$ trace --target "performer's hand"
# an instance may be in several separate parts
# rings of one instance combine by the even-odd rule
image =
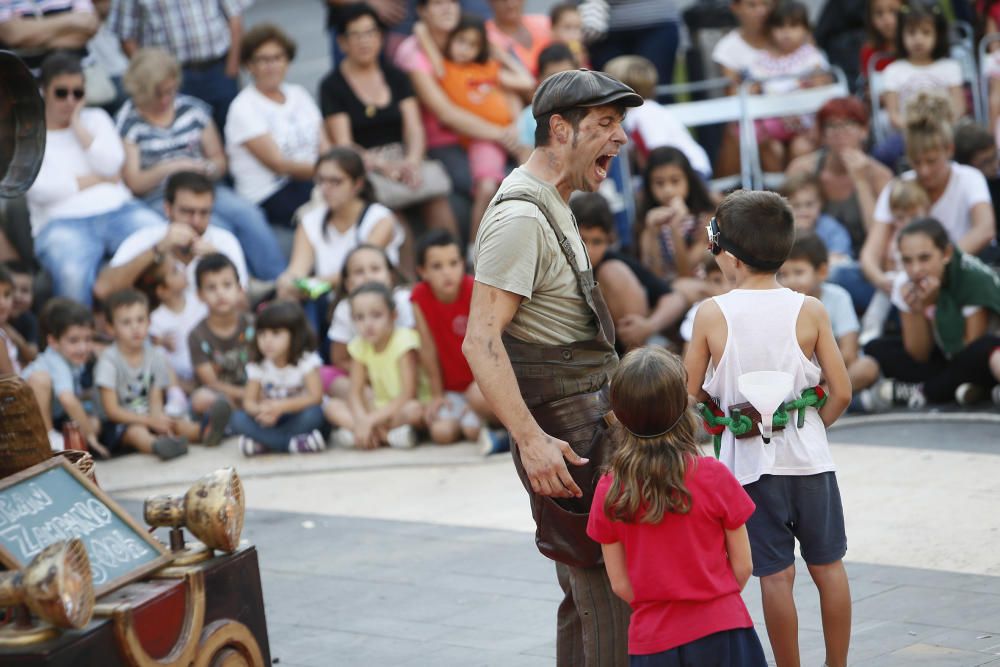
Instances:
[[[570,474],[565,462],[568,461],[574,465],[584,465],[589,461],[578,456],[566,442],[539,431],[537,435],[532,436],[517,443],[522,463],[534,492],[540,495],[554,497],[582,497],[582,492]]]

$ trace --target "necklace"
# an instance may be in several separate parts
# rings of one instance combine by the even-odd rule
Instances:
[[[365,108],[365,114],[367,118],[372,118],[375,116],[377,109],[374,104],[368,104]]]

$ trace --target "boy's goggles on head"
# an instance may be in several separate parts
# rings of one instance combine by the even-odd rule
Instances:
[[[784,261],[763,260],[757,259],[722,236],[721,231],[714,216],[706,227],[706,231],[708,239],[708,249],[714,257],[725,251],[749,266],[762,271],[777,271],[782,265]]]

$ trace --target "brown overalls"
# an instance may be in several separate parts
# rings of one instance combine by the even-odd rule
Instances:
[[[565,236],[546,207],[528,191],[512,190],[501,193],[492,205],[511,200],[524,200],[538,207],[551,228],[576,277],[583,302],[594,317],[598,335],[592,340],[554,346],[527,343],[504,333],[503,341],[524,401],[545,434],[567,441],[577,455],[590,460],[585,466],[566,465],[583,494],[582,498],[549,498],[534,493],[522,465],[516,443],[511,449],[516,470],[530,498],[533,517],[536,523],[536,544],[541,553],[556,561],[557,575],[565,595],[558,612],[557,663],[559,667],[626,666],[629,606],[612,592],[602,559],[600,545],[585,534],[595,487],[613,449],[604,417],[610,409],[608,397],[610,377],[619,362],[614,347],[614,328],[609,311],[591,270],[580,271],[571,240]]]

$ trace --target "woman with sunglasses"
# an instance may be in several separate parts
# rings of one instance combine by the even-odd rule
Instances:
[[[163,218],[135,198],[120,179],[125,156],[123,145],[108,114],[99,108],[85,108],[85,81],[79,57],[66,52],[54,52],[42,62],[40,81],[45,103],[46,143],[44,156],[38,176],[27,194],[36,256],[43,267],[52,275],[54,293],[88,305],[92,304],[92,288],[101,259],[113,254],[124,239],[144,226],[164,224]]]
[[[184,171],[193,171],[204,175],[215,183],[211,224],[233,233],[239,241],[252,274],[262,280],[273,280],[284,268],[286,261],[262,211],[222,182],[227,170],[227,162],[219,132],[212,118],[212,109],[201,100],[178,92],[182,83],[181,67],[172,55],[159,48],[142,48],[133,55],[124,77],[124,86],[131,97],[117,115],[117,125],[125,146],[124,182],[155,211],[163,210],[166,181],[171,175]]]

